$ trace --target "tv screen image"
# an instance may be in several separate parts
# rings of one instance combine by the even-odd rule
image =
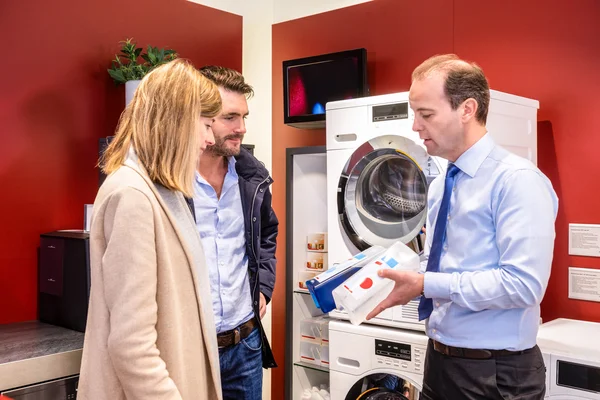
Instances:
[[[366,49],[357,49],[286,61],[283,62],[284,87],[284,123],[301,128],[311,127],[316,128],[324,126],[326,106],[328,102],[362,97],[368,95],[368,91],[366,67]]]
[[[362,95],[356,84],[359,66],[357,56],[337,60],[325,61],[320,63],[295,66],[288,69],[289,92],[289,116],[297,116],[325,113],[325,104],[329,101],[352,99]]]

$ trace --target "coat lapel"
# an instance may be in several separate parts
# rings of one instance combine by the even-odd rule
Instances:
[[[124,164],[133,169],[142,176],[156,196],[178,236],[187,257],[193,279],[201,322],[201,327],[206,345],[213,379],[219,394],[221,386],[218,347],[211,301],[201,302],[201,293],[210,293],[208,270],[205,266],[205,257],[202,245],[192,214],[181,193],[172,191],[159,184],[152,182],[143,168],[134,157],[130,156]]]

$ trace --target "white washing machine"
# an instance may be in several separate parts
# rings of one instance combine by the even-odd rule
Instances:
[[[429,156],[417,132],[412,131],[414,115],[408,104],[408,92],[326,103],[326,118],[328,245],[330,263],[340,262],[375,244],[386,247],[399,240],[420,252],[425,244],[421,230],[426,221],[428,187],[432,180],[446,170],[447,160]],[[491,97],[487,126],[496,143],[537,163],[537,101],[491,90]],[[424,323],[418,321],[418,300],[414,300],[406,305],[387,310],[369,323],[411,329],[424,330]],[[332,317],[347,318],[344,312],[333,311]]]
[[[600,323],[565,319],[560,318],[541,325],[538,333],[537,342],[543,354],[546,367],[546,398],[554,400],[574,400],[579,399],[600,400]]]
[[[385,398],[391,400],[417,400],[422,389],[424,363],[428,338],[423,332],[379,327],[365,324],[358,326],[342,321],[332,321],[329,325],[330,353],[330,376],[331,400],[366,400],[372,398]]]

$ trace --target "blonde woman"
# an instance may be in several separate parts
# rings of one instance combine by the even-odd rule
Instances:
[[[218,89],[187,62],[178,60],[155,69],[142,80],[131,103],[122,114],[115,138],[106,151],[102,161],[102,168],[108,176],[96,196],[90,236],[91,260],[91,292],[78,395],[79,400],[162,399],[221,399],[218,350],[213,318],[208,275],[202,247],[191,211],[183,197],[192,197],[194,176],[200,154],[205,147],[215,142],[210,127],[213,117],[221,111],[221,101]]]

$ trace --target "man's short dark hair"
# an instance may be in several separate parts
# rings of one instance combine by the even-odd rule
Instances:
[[[234,69],[220,66],[209,65],[200,68],[200,72],[207,78],[214,82],[218,86],[230,91],[245,95],[247,99],[254,95],[253,87],[246,83],[242,74]]]

